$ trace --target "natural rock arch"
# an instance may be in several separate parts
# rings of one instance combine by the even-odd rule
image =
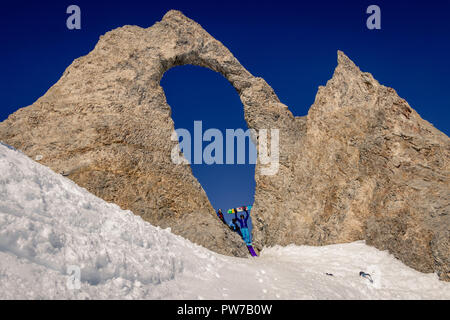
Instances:
[[[19,110],[0,124],[0,139],[23,151],[31,157],[43,156],[41,162],[58,172],[64,171],[68,177],[98,196],[128,209],[154,224],[172,228],[173,232],[220,253],[243,256],[247,251],[239,238],[220,224],[203,190],[187,166],[174,165],[169,158],[174,142],[169,141],[174,128],[170,110],[159,82],[164,72],[175,65],[190,64],[202,66],[221,73],[236,89],[243,104],[245,118],[250,129],[280,129],[280,164],[278,174],[271,176],[259,175],[260,164],[255,169],[254,239],[257,248],[279,244],[286,245],[290,243],[320,245],[366,239],[367,243],[389,251],[408,265],[425,272],[437,271],[442,279],[450,280],[449,227],[450,139],[419,116],[393,89],[382,86],[369,74],[363,72],[341,52],[338,53],[338,65],[331,80],[324,87],[320,87],[314,103],[305,117],[294,117],[263,79],[252,76],[223,45],[212,37],[196,23],[177,11],[169,11],[161,21],[146,29],[133,26],[118,28],[102,36],[92,52],[74,61],[55,85],[31,106]]]
[[[251,76],[222,44],[213,38],[197,24],[177,11],[169,11],[161,21],[146,30],[135,26],[126,26],[112,31],[102,36],[93,51],[86,56],[76,59],[67,69],[61,78],[46,94],[30,107],[19,110],[2,124],[0,137],[34,158],[38,154],[43,156],[41,162],[56,171],[64,174],[99,197],[133,211],[152,223],[164,227],[171,227],[173,232],[220,253],[244,256],[248,253],[241,240],[218,221],[204,191],[192,174],[189,166],[176,165],[171,162],[171,150],[177,143],[170,140],[174,129],[170,108],[166,100],[160,81],[165,72],[175,66],[189,64],[205,67],[222,74],[238,91],[245,110],[277,100],[271,88],[262,80]],[[20,133],[16,131],[16,124],[21,126]]]
[[[250,128],[267,127],[285,117],[293,117],[264,80],[252,76],[223,45],[212,37],[198,24],[177,11],[169,11],[160,22],[146,29],[135,26],[125,26],[109,32],[102,36],[93,51],[83,57],[76,59],[66,70],[59,81],[42,97],[31,106],[19,110],[0,126],[0,138],[22,150],[31,157],[42,156],[40,162],[65,175],[98,196],[132,211],[152,223],[164,227],[171,227],[173,232],[220,253],[244,256],[248,253],[241,240],[219,223],[203,189],[193,176],[189,166],[176,165],[171,162],[170,153],[176,142],[170,141],[174,126],[171,117],[171,111],[160,83],[163,74],[174,66],[188,64],[206,67],[223,75],[237,91],[243,104],[246,121]]]
[[[246,133],[247,125],[243,116],[243,105],[236,90],[231,86],[228,80],[219,73],[204,67],[190,65],[174,66],[164,73],[160,83],[163,88],[166,99],[171,109],[171,116],[176,129],[181,129],[183,136],[188,128],[189,135],[178,139],[183,142],[179,146],[187,142],[187,156],[194,165],[191,165],[192,171],[204,189],[212,205],[216,208],[226,209],[234,205],[253,204],[255,188],[255,164],[251,161],[256,150],[254,144],[245,137],[244,144],[245,149],[239,156],[233,152],[234,162],[229,163],[229,149],[226,129],[235,130],[239,133]],[[213,139],[203,142],[202,149],[194,147],[194,141],[198,137],[194,130],[199,121],[204,135],[214,134]],[[198,156],[203,155],[201,165],[195,165],[195,152]],[[216,137],[217,128],[222,128],[220,137]],[[235,146],[241,142],[240,138],[234,140]],[[205,159],[205,154],[211,155],[212,158]],[[225,215],[226,220],[231,219],[231,215]],[[212,146],[223,148],[212,150]],[[242,155],[246,163],[241,163]],[[212,160],[217,160],[209,166]]]

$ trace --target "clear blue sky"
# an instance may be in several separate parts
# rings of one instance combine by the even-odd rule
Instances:
[[[265,79],[295,115],[305,115],[313,101],[319,85],[324,85],[331,76],[336,64],[336,50],[343,50],[362,70],[370,72],[383,84],[394,88],[424,118],[448,135],[450,131],[450,101],[449,97],[450,79],[450,1],[281,1],[148,1],[63,1],[29,1],[3,2],[1,8],[0,31],[2,47],[0,51],[1,82],[0,99],[0,121],[19,108],[30,105],[58,80],[67,66],[75,59],[91,51],[101,35],[110,30],[126,24],[148,27],[160,19],[168,9],[177,9],[198,22],[211,34],[226,45],[250,72]],[[236,92],[220,75],[202,68],[186,66],[175,68],[166,73],[162,81],[177,128],[193,128],[193,120],[203,120],[203,128],[246,128],[242,106]],[[254,188],[254,165],[217,166],[195,165],[192,170],[205,189],[214,207],[223,209],[252,203]],[[380,5],[382,15],[382,30],[369,31],[366,27],[366,7],[371,4]],[[72,4],[80,5],[82,17],[82,29],[73,31],[66,29],[66,8]]]

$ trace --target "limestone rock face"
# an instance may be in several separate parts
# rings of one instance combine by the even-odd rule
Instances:
[[[256,189],[254,229],[255,240],[262,246],[297,244],[321,245],[365,239],[368,244],[390,252],[406,264],[423,272],[437,272],[442,280],[450,280],[450,243],[450,187],[449,172],[450,139],[422,118],[392,89],[381,85],[368,73],[363,72],[341,52],[338,52],[338,65],[331,80],[324,87],[320,87],[315,100],[306,117],[295,118],[296,128],[283,129],[296,135],[286,134],[279,144],[289,146],[282,149],[280,174],[276,176],[260,176]]]
[[[253,217],[255,246],[259,249],[265,246],[295,244],[321,245],[366,239],[367,243],[389,251],[408,265],[424,272],[438,272],[442,280],[449,280],[449,201],[449,161],[450,145],[449,138],[420,117],[394,90],[380,85],[370,74],[361,72],[342,52],[338,52],[338,65],[332,78],[325,87],[320,87],[316,99],[307,116],[295,118],[263,79],[252,76],[223,45],[212,37],[196,23],[177,11],[169,11],[161,21],[146,29],[134,26],[118,28],[102,36],[92,52],[74,61],[55,85],[31,106],[19,110],[0,125],[0,139],[55,170],[64,174],[99,197],[131,210],[153,224],[172,228],[173,232],[220,253],[239,256],[248,254],[241,240],[218,221],[204,191],[193,176],[189,166],[173,164],[170,154],[177,143],[171,140],[174,126],[160,81],[165,71],[177,65],[190,64],[202,66],[220,73],[234,86],[240,96],[249,129],[279,129],[279,169],[277,175],[261,175],[262,164],[257,163],[255,175],[256,185]]]

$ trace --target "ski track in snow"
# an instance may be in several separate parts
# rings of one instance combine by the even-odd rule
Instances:
[[[217,254],[171,233],[169,229],[154,227],[129,211],[123,210],[94,196],[68,179],[33,161],[20,152],[4,144],[0,144],[0,299],[291,299],[450,299],[450,284],[438,280],[437,275],[420,273],[406,266],[390,254],[365,245],[363,241],[319,247],[299,246],[265,248],[260,257],[246,259],[229,257]],[[81,277],[79,290],[73,286],[75,282],[68,272],[72,266],[80,267]],[[373,282],[359,276],[360,270],[371,274]]]

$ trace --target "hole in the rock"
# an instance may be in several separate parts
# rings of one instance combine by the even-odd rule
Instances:
[[[226,129],[241,129],[245,132],[248,128],[244,118],[244,110],[238,94],[231,84],[220,74],[202,67],[187,65],[172,68],[165,73],[161,81],[161,85],[164,89],[167,101],[172,110],[172,116],[176,129],[187,129],[191,136],[191,166],[193,173],[204,189],[212,205],[216,211],[221,208],[228,225],[235,215],[226,213],[228,209],[243,206],[253,205],[254,200],[255,182],[254,178],[255,166],[251,156],[256,154],[256,148],[249,138],[245,138],[245,164],[238,164],[238,146],[237,139],[234,140],[234,151],[233,164],[227,164],[227,154],[231,151],[226,142]],[[222,158],[224,164],[205,164],[204,150],[216,138],[202,142],[202,164],[194,164],[194,139],[198,138],[195,134],[194,121],[201,121],[202,135],[209,129],[217,129],[222,133],[223,154],[221,158],[217,150],[210,153],[216,159]],[[249,229],[251,232],[251,218],[249,218]]]

